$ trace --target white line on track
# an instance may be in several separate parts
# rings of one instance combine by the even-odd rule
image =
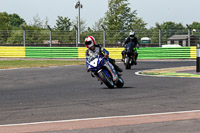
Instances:
[[[0,125],[0,127],[18,126],[30,125],[41,124],[57,123],[66,122],[73,122],[80,121],[95,120],[107,119],[118,118],[122,118],[137,117],[151,116],[164,115],[176,114],[191,113],[200,112],[200,110],[189,110],[191,111],[186,111],[170,112],[157,113],[147,114],[132,115],[122,116],[113,116],[103,117],[89,118],[77,119],[65,120],[49,121],[38,122],[24,123],[14,124],[10,124]]]

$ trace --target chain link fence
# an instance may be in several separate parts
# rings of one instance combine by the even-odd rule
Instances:
[[[96,40],[96,43],[103,45],[105,43],[106,48],[107,47],[121,47],[123,42],[128,35],[129,35],[129,31],[118,30],[114,31],[91,31],[81,32],[80,35],[81,36],[80,40],[81,44],[76,45],[77,43],[77,34],[76,30],[72,31],[61,31],[39,30],[1,30],[0,33],[0,46],[48,46],[62,46],[73,47],[77,46],[82,47],[84,46],[84,41],[85,37],[89,36],[94,36]],[[186,30],[179,29],[161,30],[157,29],[151,30],[152,29],[148,30],[135,30],[135,32],[136,36],[141,44],[141,47],[161,47],[162,45],[171,44],[177,44],[181,46],[196,46],[200,41],[200,29],[191,30],[185,29]],[[145,37],[150,39],[146,42],[142,40]]]

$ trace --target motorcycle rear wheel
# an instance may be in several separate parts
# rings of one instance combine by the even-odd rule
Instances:
[[[118,88],[122,88],[124,84],[124,82],[122,78],[120,76],[116,85]]]

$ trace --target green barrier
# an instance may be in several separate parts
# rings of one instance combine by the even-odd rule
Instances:
[[[0,52],[1,56],[0,57],[16,57],[35,58],[85,58],[85,54],[86,48],[70,47],[22,47],[0,47]],[[138,59],[187,59],[196,58],[196,49],[192,47],[185,47],[171,48],[151,47],[147,47],[143,48],[144,47],[137,49],[137,50],[139,54]],[[110,57],[114,59],[121,59],[121,51],[125,49],[123,48],[106,48],[110,53]]]
[[[139,54],[138,59],[190,59],[190,47],[186,47],[170,48],[161,48],[157,47],[155,48],[150,47],[146,48],[141,48],[137,50]]]
[[[153,47],[147,47],[143,48],[144,47],[137,49],[137,50],[139,54],[138,59],[189,59],[191,58],[190,51],[190,47],[183,47],[171,48]],[[125,48],[106,48],[106,50],[108,50],[110,54],[110,57],[114,59],[120,59],[122,58],[121,53],[124,49]],[[85,58],[85,50],[87,49],[81,50],[84,48],[78,48],[80,49],[78,53],[79,54],[79,58]]]
[[[26,47],[25,52],[26,50],[26,58],[78,58],[78,48],[74,47]]]

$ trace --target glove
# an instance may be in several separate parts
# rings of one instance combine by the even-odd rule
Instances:
[[[108,56],[107,53],[106,55],[105,53],[104,58],[106,58],[107,60]]]

